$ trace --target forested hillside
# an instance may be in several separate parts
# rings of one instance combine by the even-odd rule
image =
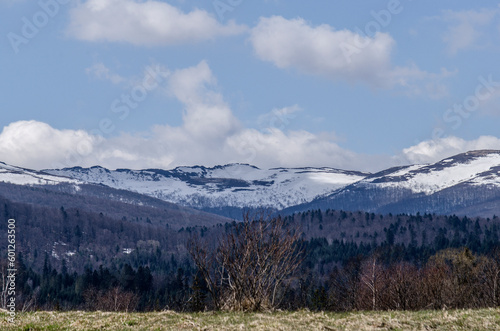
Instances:
[[[488,276],[488,284],[498,280],[499,273],[493,278],[495,268],[500,268],[498,256],[500,218],[496,217],[489,219],[424,214],[410,215],[381,215],[372,213],[335,210],[315,210],[283,217],[285,229],[297,228],[301,234],[299,243],[304,258],[300,265],[284,282],[278,293],[277,307],[294,309],[298,308],[346,310],[353,309],[390,309],[451,306],[492,306],[499,294],[483,287]],[[51,208],[0,199],[0,216],[16,219],[18,260],[22,287],[18,304],[28,307],[67,309],[81,308],[111,310],[147,310],[169,308],[183,311],[214,308],[206,283],[189,253],[188,242],[194,239],[212,249],[219,240],[232,233],[238,233],[241,223],[233,222],[209,226],[197,226],[174,229],[167,222],[152,221],[147,217],[124,217],[117,219],[100,212],[91,212],[67,207]],[[376,268],[378,287],[390,289],[376,293],[393,293],[396,278],[412,288],[407,290],[428,286],[428,297],[411,305],[400,303],[394,306],[394,297],[380,297],[373,308],[367,299],[372,285],[367,278],[369,268]],[[455,286],[464,286],[481,297],[466,302],[449,294],[464,288]],[[443,287],[441,302],[431,298],[432,286]],[[467,271],[469,275],[466,284],[459,274]],[[128,305],[113,306],[114,298]],[[6,256],[4,243],[0,248],[2,256]],[[434,277],[440,277],[438,281],[440,285],[432,284]],[[1,272],[5,276],[5,259]],[[391,276],[400,275],[401,279]]]
[[[0,182],[0,195],[13,202],[36,206],[60,209],[60,207],[99,214],[101,213],[108,217],[118,220],[126,219],[140,221],[141,219],[149,223],[166,226],[167,225],[175,229],[188,226],[209,226],[229,221],[227,218],[193,209],[179,206],[175,204],[125,190],[114,189],[100,185],[83,184],[76,186],[68,184],[48,185],[43,186],[37,185],[17,185]]]

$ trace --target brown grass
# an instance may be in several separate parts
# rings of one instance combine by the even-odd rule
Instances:
[[[169,311],[152,313],[118,313],[96,312],[47,312],[25,313],[16,315],[16,324],[9,324],[7,313],[0,313],[0,330],[148,330],[291,330],[295,331],[304,330],[500,330],[500,309],[483,309],[481,310],[424,311],[414,312],[386,312],[318,313],[306,311],[292,312],[258,313],[177,313]]]

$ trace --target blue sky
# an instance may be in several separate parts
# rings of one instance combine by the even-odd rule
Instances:
[[[431,162],[471,149],[500,149],[499,117],[500,113],[500,7],[498,2],[385,0],[379,1],[217,0],[213,1],[65,0],[0,0],[0,86],[2,97],[0,124],[0,161],[37,169],[80,165],[85,166],[101,165],[111,168],[170,168],[181,165],[212,165],[239,162],[268,167],[322,166],[371,171],[402,164]]]

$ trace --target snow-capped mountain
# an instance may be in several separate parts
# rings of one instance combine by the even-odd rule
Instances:
[[[500,151],[473,151],[466,153],[457,155],[443,160],[434,164],[428,165],[415,165],[398,168],[394,168],[377,174],[372,175],[360,181],[357,185],[370,187],[407,189],[415,193],[422,193],[429,195],[459,184],[480,185],[492,185],[496,187],[500,187]]]
[[[500,151],[482,150],[460,154],[433,164],[413,165],[392,168],[373,174],[327,168],[284,168],[262,169],[246,164],[233,164],[209,168],[201,166],[181,167],[170,170],[151,169],[141,170],[130,170],[126,169],[110,170],[100,167],[85,168],[81,167],[36,171],[15,167],[0,163],[0,181],[19,185],[52,186],[59,184],[69,184],[77,190],[84,185],[97,185],[154,198],[184,206],[200,209],[232,217],[241,217],[241,209],[252,208],[267,208],[288,213],[310,209],[333,209],[356,210],[384,213],[406,213],[427,212],[445,214],[451,213],[489,216],[500,213]]]
[[[37,171],[14,166],[0,162],[0,199],[4,199],[10,203],[23,204],[45,208],[75,210],[102,215],[114,220],[133,219],[137,222],[144,222],[176,229],[188,226],[208,226],[229,221],[229,219],[209,213],[181,206],[145,195],[133,192],[85,182],[67,177],[50,174],[42,171]]]
[[[379,212],[406,213],[427,212],[447,214],[453,213],[490,216],[496,213],[500,213],[500,151],[484,150],[468,152],[454,156],[433,164],[423,165],[413,165],[388,169],[378,173],[370,175],[359,181],[333,193],[327,197],[317,199],[313,202],[293,207],[288,211],[297,211],[315,208],[327,208]]]
[[[13,166],[0,162],[0,182],[9,183],[19,185],[55,185],[63,183],[76,184],[82,183],[77,180],[64,177],[51,175],[47,173],[31,170]]]
[[[44,170],[52,175],[68,177],[89,183],[102,184],[110,187],[128,190],[182,205],[201,209],[230,207],[241,208],[264,208],[281,209],[308,202],[336,191],[365,178],[368,174],[351,171],[346,171],[329,168],[297,168],[293,169],[279,168],[264,170],[247,164],[232,164],[207,168],[199,166],[189,167],[179,167],[168,171],[155,169],[141,170],[120,169],[113,171],[100,167],[84,168],[77,167],[58,170]]]

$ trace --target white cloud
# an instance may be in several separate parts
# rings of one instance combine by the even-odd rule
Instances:
[[[272,128],[284,129],[289,125],[292,120],[296,118],[296,114],[303,110],[297,105],[292,105],[294,106],[273,109],[271,112],[259,116],[258,119],[259,126],[267,129]]]
[[[130,168],[134,169],[153,168],[162,168],[166,169],[182,165],[203,165],[210,166],[238,162],[249,163],[265,168],[276,167],[327,166],[350,170],[377,171],[396,165],[433,163],[454,155],[468,151],[485,149],[500,150],[500,138],[489,136],[482,136],[477,139],[468,141],[454,136],[440,139],[425,141],[404,150],[397,156],[358,154],[340,147],[335,141],[332,134],[315,134],[305,131],[294,131],[288,132],[275,128],[266,130],[242,129],[219,140],[202,137],[192,137],[184,127],[157,126],[145,135],[124,134],[109,139],[93,136],[82,130],[61,130],[55,129],[44,123],[35,121],[19,121],[6,126],[0,134],[0,153],[4,162],[14,165],[35,169],[75,166],[87,166],[100,165],[110,168]]]
[[[335,30],[326,24],[315,27],[311,26],[302,18],[288,20],[280,16],[274,16],[267,18],[261,18],[259,23],[252,31],[250,40],[258,57],[263,60],[271,62],[280,68],[295,67],[304,73],[327,75],[333,78],[345,78],[355,81],[361,79],[371,81],[379,80],[380,70],[388,70],[390,63],[390,53],[395,41],[388,34],[379,33],[372,39],[360,36],[348,30]],[[351,55],[349,47],[366,44],[362,52],[355,52]]]
[[[238,121],[233,115],[229,107],[223,99],[222,95],[208,88],[215,85],[216,81],[207,63],[203,61],[197,65],[197,66],[177,71],[172,74],[167,89],[174,96],[185,105],[183,117],[184,123],[183,128],[191,137],[195,137],[215,139],[221,139],[239,129],[240,125]]]
[[[122,83],[126,80],[125,79],[119,75],[113,72],[101,62],[93,65],[85,70],[87,74],[96,78],[103,80],[107,80],[113,83],[114,84],[118,84]]]
[[[473,10],[459,11],[445,11],[441,19],[450,24],[443,36],[443,40],[447,45],[449,53],[453,55],[460,51],[480,46],[481,39],[487,31],[486,29],[492,22],[499,12],[499,8],[494,8],[490,9]]]
[[[415,96],[428,97],[432,99],[437,99],[445,97],[449,95],[449,92],[444,80],[458,72],[457,70],[453,71],[449,71],[443,67],[439,73],[430,73],[419,69],[416,65],[413,64],[406,67],[395,67],[390,71],[386,73],[388,80],[393,83],[394,88],[401,90],[402,93],[411,96]]]
[[[474,140],[469,141],[453,136],[449,137],[426,141],[420,143],[414,146],[404,149],[401,156],[408,163],[433,163],[454,155],[474,150],[500,150],[500,139],[493,136],[482,136]]]
[[[300,18],[288,20],[280,16],[273,16],[266,18],[261,18],[257,26],[252,29],[250,40],[257,56],[262,60],[270,62],[280,68],[295,68],[304,73],[308,74],[325,76],[331,79],[366,83],[374,87],[382,87],[386,88],[401,87],[409,88],[414,95],[417,87],[432,95],[441,95],[446,92],[444,86],[438,82],[443,78],[443,73],[433,74],[421,70],[416,66],[394,68],[391,62],[391,53],[396,41],[388,34],[379,32],[372,37],[364,36],[349,30],[336,30],[327,24],[312,26]]]
[[[332,134],[314,134],[303,130],[286,132],[276,128],[269,128],[265,130],[246,129],[228,138],[227,143],[228,147],[237,152],[238,157],[244,162],[271,167],[281,166],[290,167],[313,166],[330,166],[345,169],[366,169],[368,168],[359,161],[364,157],[342,148],[336,143]]]
[[[69,35],[81,40],[92,41],[124,42],[136,45],[165,45],[195,42],[214,39],[219,36],[235,35],[245,31],[245,27],[236,24],[232,21],[223,26],[213,16],[204,10],[196,9],[188,13],[183,12],[177,8],[167,3],[154,0],[143,1],[137,0],[88,0],[80,3],[71,10],[71,21],[67,31]]]
[[[14,165],[18,165],[38,169],[38,168],[49,167],[55,162],[60,162],[64,160],[66,156],[71,154],[80,155],[87,157],[94,152],[94,145],[99,141],[98,137],[92,136],[86,132],[81,130],[61,130],[55,129],[47,124],[35,121],[18,121],[4,127],[0,135],[0,154],[5,161]]]

